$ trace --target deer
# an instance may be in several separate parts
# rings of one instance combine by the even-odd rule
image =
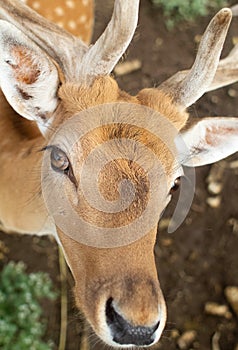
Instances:
[[[220,59],[222,49],[232,17],[232,11],[227,8],[221,9],[210,22],[201,40],[194,63],[190,69],[179,72],[156,87],[143,89],[133,96],[121,90],[112,75],[114,67],[128,48],[137,26],[139,7],[139,0],[115,0],[112,16],[105,30],[93,45],[89,46],[79,38],[40,15],[20,0],[0,0],[0,85],[1,89],[0,118],[0,160],[1,164],[0,181],[0,220],[2,230],[7,233],[53,235],[63,250],[65,258],[75,280],[74,292],[75,302],[98,337],[109,346],[122,348],[151,346],[159,341],[166,323],[166,303],[159,283],[154,254],[154,247],[157,234],[157,224],[174,191],[178,190],[184,167],[195,167],[216,162],[238,151],[238,117],[204,117],[191,123],[187,109],[207,92],[230,84],[238,80],[237,67],[237,45],[226,58]],[[98,210],[95,202],[95,208],[83,197],[88,194],[83,187],[86,182],[88,191],[98,190],[105,201],[114,204],[113,210]],[[92,153],[103,145],[99,159],[104,164],[96,172],[97,164],[88,162],[84,178],[82,168]],[[130,221],[143,217],[131,238]],[[72,209],[69,216],[59,210],[65,200]],[[91,34],[92,17],[83,38],[87,41]],[[146,211],[150,195],[156,195],[152,206]],[[95,232],[99,226],[101,235],[96,244],[90,237],[97,238]],[[124,208],[119,200],[119,196],[125,196],[128,208]],[[153,131],[158,127],[163,132],[160,138]],[[90,178],[97,172],[97,183]],[[142,225],[150,217],[150,225]],[[80,4],[94,4],[81,0]],[[123,144],[124,140],[130,140],[129,145]]]

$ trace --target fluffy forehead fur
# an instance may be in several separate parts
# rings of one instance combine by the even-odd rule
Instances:
[[[79,184],[78,189],[79,205],[77,209],[87,222],[93,222],[94,224],[113,227],[117,221],[124,225],[133,216],[140,215],[148,200],[148,181],[146,171],[154,167],[157,158],[162,165],[162,174],[170,175],[173,168],[175,155],[168,146],[148,128],[136,126],[136,117],[138,113],[138,106],[145,106],[156,111],[155,116],[164,118],[174,125],[174,131],[178,130],[186,123],[187,113],[182,113],[174,106],[170,97],[157,89],[145,89],[136,96],[131,97],[119,89],[117,84],[111,77],[102,77],[97,79],[90,88],[79,85],[67,83],[61,86],[59,93],[61,103],[54,123],[59,124],[73,116],[77,116],[81,112],[98,105],[116,102],[129,102],[128,124],[112,122],[116,119],[117,108],[109,107],[110,123],[106,124],[107,116],[96,114],[99,121],[99,126],[92,129],[81,138],[79,143],[74,144],[73,150],[69,155],[77,183],[80,184],[81,166],[91,152],[108,141],[112,141],[108,147],[104,147],[102,157],[107,160],[106,165],[100,172],[99,185],[101,194],[108,200],[117,200],[119,195],[118,190],[118,185],[123,179],[128,179],[134,183],[136,189],[134,202],[125,212],[112,215],[104,215],[102,220],[102,214],[88,205],[83,198]],[[160,121],[149,118],[148,123],[154,127]],[[171,127],[165,137],[173,142]],[[159,172],[153,170],[154,180],[158,184]],[[95,171],[95,163],[88,174],[88,179]],[[90,124],[90,118],[96,118],[89,112],[86,121]],[[131,140],[126,146],[120,140]],[[77,125],[77,121],[72,126],[72,135]],[[102,164],[104,159],[96,159],[96,163]],[[167,188],[168,183],[162,185]]]
[[[55,114],[53,129],[66,120],[76,115],[80,112],[94,106],[116,102],[125,102],[130,103],[128,114],[128,124],[120,124],[116,123],[107,127],[96,128],[95,131],[84,137],[83,143],[83,150],[86,157],[90,150],[97,145],[109,140],[123,138],[138,141],[154,152],[160,159],[163,165],[170,167],[173,162],[169,149],[162,141],[145,128],[140,128],[129,125],[133,118],[136,119],[133,115],[133,104],[136,106],[141,105],[152,109],[157,112],[156,117],[164,118],[174,126],[175,130],[180,130],[186,123],[188,116],[187,112],[182,112],[173,102],[171,97],[158,89],[146,89],[142,90],[135,96],[131,96],[119,89],[115,80],[110,77],[98,77],[90,87],[71,83],[66,83],[61,86],[58,93],[61,102]],[[171,127],[164,136],[171,139]],[[159,120],[154,119],[153,122],[154,125],[159,125]],[[135,158],[138,158],[137,152],[135,147]],[[140,152],[139,157],[144,158]],[[115,113],[112,109],[111,114]],[[90,113],[88,118],[90,119]],[[111,120],[113,121],[113,115]],[[144,156],[146,159],[146,154]]]
[[[167,94],[162,91],[155,88],[142,89],[136,96],[131,96],[125,92],[119,89],[117,82],[113,78],[106,76],[108,77],[98,77],[90,87],[67,82],[60,87],[58,95],[62,102],[61,107],[65,117],[70,117],[87,108],[106,103],[117,102],[128,102],[143,105],[151,108],[158,112],[169,120],[179,130],[184,126],[188,118],[188,114],[185,112],[180,110],[173,102],[172,98]],[[59,123],[60,118],[58,116],[56,123]]]

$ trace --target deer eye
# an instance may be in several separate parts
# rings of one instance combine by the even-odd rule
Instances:
[[[170,194],[172,194],[177,191],[180,187],[181,181],[181,177],[177,177],[179,178],[176,178],[173,184],[173,185],[170,190]]]
[[[70,163],[66,154],[61,150],[57,147],[52,147],[50,159],[51,159],[51,165],[53,169],[54,170],[60,172],[66,172],[70,165]]]
[[[73,172],[72,167],[68,158],[65,152],[55,146],[50,146],[51,150],[51,154],[50,156],[51,162],[51,166],[53,170],[61,173],[67,175],[71,182],[77,187],[77,182]]]

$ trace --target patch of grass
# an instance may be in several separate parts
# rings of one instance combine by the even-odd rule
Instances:
[[[152,3],[157,6],[162,8],[164,15],[166,19],[167,28],[171,29],[179,22],[183,21],[187,21],[191,22],[195,21],[197,17],[206,15],[212,10],[219,9],[225,6],[228,6],[228,2],[224,0],[152,0]]]
[[[52,282],[47,274],[42,272],[26,274],[26,266],[21,262],[17,263],[9,262],[0,273],[0,349],[5,350],[24,350],[28,349],[35,350],[51,350],[53,344],[50,342],[46,343],[41,339],[44,335],[46,326],[46,322],[41,319],[42,313],[42,309],[39,301],[43,298],[54,300],[57,296],[53,289]]]

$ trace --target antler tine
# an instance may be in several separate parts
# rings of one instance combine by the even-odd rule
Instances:
[[[220,61],[214,78],[211,84],[207,90],[207,92],[210,91],[229,85],[238,81],[238,44],[236,44],[228,56]]]
[[[209,87],[208,91],[216,90],[216,89],[229,85],[238,81],[238,44],[236,44],[231,51],[228,56],[220,61],[218,67],[215,77],[212,83]],[[230,8],[232,12],[233,17],[238,16],[238,3]]]
[[[14,25],[23,32],[36,43],[56,61],[64,73],[66,77],[75,76],[75,71],[71,73],[71,67],[74,67],[87,50],[88,48],[82,41],[56,25],[47,20],[25,5],[19,0],[0,0],[0,19],[6,20]]]
[[[218,89],[225,86],[232,84],[238,81],[238,44],[236,44],[227,57],[221,60],[220,61],[214,78],[212,82],[205,92],[207,92]],[[181,83],[185,78],[189,72],[189,70],[184,70],[178,72],[173,76],[162,84],[159,86],[169,91],[173,89],[173,87]]]
[[[195,102],[208,90],[211,85],[218,67],[221,52],[232,17],[232,13],[230,9],[224,8],[216,14],[208,26],[202,38],[196,58],[192,68],[188,71],[178,73],[160,85],[159,88],[165,90],[173,97],[175,102],[182,107],[185,108],[189,106]]]
[[[93,46],[88,51],[84,58],[82,66],[83,72],[82,71],[83,76],[89,76],[106,75],[110,74],[114,67],[125,51],[130,43],[136,28],[138,19],[139,4],[139,0],[115,0],[113,15],[107,27],[104,32]]]

